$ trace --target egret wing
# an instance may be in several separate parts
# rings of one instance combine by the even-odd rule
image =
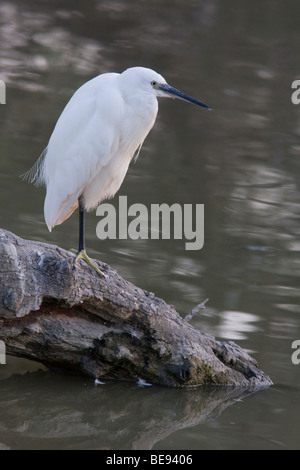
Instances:
[[[119,74],[106,74],[95,78],[84,85],[75,93],[65,108],[58,121],[50,138],[47,149],[40,171],[39,179],[47,185],[47,191],[44,210],[46,222],[50,231],[54,226],[63,222],[76,208],[78,204],[78,198],[93,179],[96,172],[101,171],[101,167],[107,165],[119,146],[119,124],[122,117],[122,98],[114,85],[114,79]]]

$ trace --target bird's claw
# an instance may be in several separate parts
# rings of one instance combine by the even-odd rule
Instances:
[[[107,278],[108,276],[90,259],[86,252],[86,250],[82,250],[78,252],[76,250],[72,249],[70,249],[70,251],[77,254],[77,255],[75,259],[75,263],[80,259],[84,260],[89,266],[93,269],[102,277]]]

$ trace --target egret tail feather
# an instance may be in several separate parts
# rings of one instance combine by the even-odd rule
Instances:
[[[36,186],[40,186],[44,184],[44,162],[47,152],[47,146],[43,151],[38,159],[32,168],[31,168],[20,176],[21,177],[23,181],[27,181],[30,183],[34,183]]]

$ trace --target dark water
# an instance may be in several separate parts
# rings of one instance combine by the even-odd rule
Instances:
[[[107,71],[121,71],[132,65],[149,66],[165,76],[169,83],[214,107],[213,113],[179,101],[161,100],[158,120],[144,145],[136,164],[131,166],[118,195],[128,195],[128,203],[189,203],[205,205],[205,244],[201,251],[187,251],[182,240],[99,240],[96,236],[97,218],[94,211],[87,216],[87,244],[90,254],[112,265],[127,279],[165,299],[184,315],[205,298],[210,298],[205,309],[191,320],[194,326],[221,339],[236,341],[258,360],[260,368],[270,375],[274,383],[269,389],[253,394],[218,389],[170,390],[159,387],[140,388],[136,384],[114,382],[96,386],[84,378],[55,375],[30,362],[9,358],[0,368],[0,448],[175,449],[299,449],[300,367],[292,363],[292,341],[299,339],[300,201],[300,108],[291,102],[291,83],[299,77],[300,30],[299,25],[300,3],[296,1],[265,0],[246,2],[236,0],[160,1],[56,1],[0,2],[0,77],[7,85],[6,105],[0,105],[1,226],[21,236],[58,244],[68,249],[77,245],[77,218],[75,214],[50,234],[43,220],[43,191],[21,181],[18,176],[31,167],[45,146],[58,116],[75,89],[91,77]]]

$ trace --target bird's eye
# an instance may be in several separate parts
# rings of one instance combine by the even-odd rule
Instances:
[[[153,88],[157,88],[158,87],[158,83],[155,81],[151,81],[151,84]]]

